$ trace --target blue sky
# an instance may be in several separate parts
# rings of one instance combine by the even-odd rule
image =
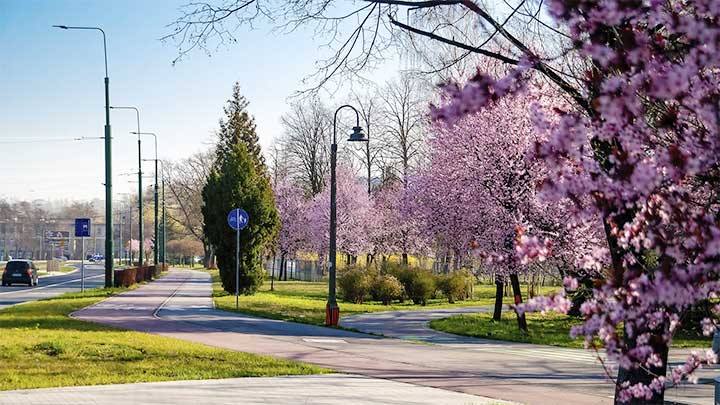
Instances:
[[[162,43],[158,39],[170,30],[165,26],[179,15],[178,7],[187,1],[80,1],[0,0],[0,197],[20,199],[86,199],[103,197],[103,141],[12,143],[18,140],[103,136],[104,113],[102,41],[99,33],[92,31],[68,31],[52,28],[52,24],[101,26],[107,34],[111,105],[135,105],[141,109],[141,130],[159,134],[160,158],[180,158],[206,147],[212,136],[234,82],[239,81],[257,121],[261,142],[265,148],[281,133],[280,118],[286,107],[287,97],[302,86],[301,79],[314,71],[314,61],[325,53],[309,31],[300,31],[290,34],[272,34],[268,25],[238,32],[238,43],[218,50],[210,57],[201,52],[192,53],[173,67],[171,62],[178,55],[173,43]],[[121,193],[136,189],[137,185],[128,182],[133,177],[120,175],[137,170],[137,139],[128,133],[136,128],[134,112],[114,110],[111,116],[113,139],[114,192]],[[144,138],[144,158],[153,157],[152,138]]]

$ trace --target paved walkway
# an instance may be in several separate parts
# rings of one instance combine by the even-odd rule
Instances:
[[[417,341],[450,347],[493,352],[510,352],[517,356],[552,359],[557,359],[582,363],[599,364],[598,355],[587,350],[581,349],[562,348],[553,346],[512,342],[478,338],[456,335],[432,329],[429,325],[430,321],[457,315],[492,311],[492,307],[469,307],[446,308],[436,309],[377,312],[348,316],[340,319],[340,325],[367,333],[380,334],[384,336],[399,339]],[[693,349],[672,350],[669,361],[671,365],[679,365],[683,363]],[[701,370],[699,374],[707,379],[713,378],[719,374],[717,370]],[[600,356],[607,365],[609,363],[604,353],[600,352]],[[697,348],[702,352],[708,348]],[[510,310],[507,306],[504,310]]]
[[[346,374],[296,376],[167,382],[28,390],[1,392],[0,405],[71,405],[100,404],[104,405],[151,404],[247,404],[357,404],[363,405],[386,404],[410,404],[433,405],[439,404],[458,405],[500,405],[509,403],[485,399],[470,395],[410,384]]]
[[[184,270],[174,271],[159,281],[112,298],[73,314],[78,318],[124,328],[144,331],[230,349],[297,360],[332,368],[339,371],[500,399],[535,404],[612,404],[613,385],[608,383],[600,366],[588,360],[576,361],[558,356],[534,357],[519,355],[513,350],[498,350],[498,343],[493,347],[475,344],[428,345],[321,327],[265,319],[215,310],[212,306],[210,277],[205,273]],[[713,387],[688,385],[668,391],[668,397],[689,404],[706,404],[711,402]]]

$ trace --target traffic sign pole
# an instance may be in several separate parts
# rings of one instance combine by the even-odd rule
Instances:
[[[81,237],[81,253],[82,251],[81,258],[81,292],[84,292],[85,287],[84,266],[85,250],[84,241],[85,237]]]
[[[235,293],[236,297],[236,309],[239,309],[239,279],[240,257],[240,230],[244,229],[249,224],[249,218],[247,213],[243,209],[237,208],[229,212],[227,219],[228,223],[232,229],[236,230],[236,289]]]
[[[91,219],[87,218],[75,218],[75,237],[79,237],[81,240],[81,292],[84,292],[85,288],[84,266],[85,254],[85,247],[84,242],[85,238],[91,236]],[[110,256],[109,260],[113,260]],[[106,263],[108,259],[106,256]]]

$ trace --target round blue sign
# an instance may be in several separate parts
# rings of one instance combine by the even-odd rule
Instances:
[[[228,215],[227,219],[229,226],[235,230],[241,230],[247,227],[249,221],[249,217],[247,213],[243,209],[237,208],[231,211]]]

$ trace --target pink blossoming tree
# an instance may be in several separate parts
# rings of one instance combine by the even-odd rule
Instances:
[[[718,189],[720,103],[720,7],[717,2],[696,0],[674,2],[655,0],[644,2],[578,0],[572,2],[556,0],[549,2],[550,16],[567,29],[575,52],[588,63],[580,92],[570,91],[576,107],[553,111],[534,110],[536,126],[548,139],[538,144],[536,155],[548,168],[543,187],[544,197],[550,201],[568,201],[573,207],[567,212],[577,224],[600,216],[611,266],[605,283],[595,289],[593,298],[582,306],[585,324],[573,329],[573,334],[585,336],[586,346],[593,346],[593,338],[600,338],[610,359],[618,363],[616,398],[618,403],[662,402],[667,376],[668,349],[683,313],[694,304],[717,295],[720,248]],[[434,118],[452,122],[487,106],[492,101],[520,90],[530,68],[550,76],[540,58],[523,48],[524,60],[510,75],[499,80],[480,74],[465,86],[450,88],[450,103],[434,110]],[[695,354],[669,372],[669,380],[676,384],[703,364],[716,362],[716,354],[709,350],[705,355]],[[534,234],[519,242],[518,252],[536,254],[546,243]],[[560,296],[529,305],[528,310],[542,305],[567,310],[567,302]],[[710,319],[702,323],[709,334],[715,327]]]
[[[366,188],[348,167],[338,165],[337,170],[337,250],[352,256],[356,256],[370,251],[370,232],[372,228],[373,216],[371,203]],[[309,250],[317,251],[322,261],[327,260],[327,254],[329,247],[330,187],[326,187],[312,199],[306,212],[306,224],[309,235]]]

